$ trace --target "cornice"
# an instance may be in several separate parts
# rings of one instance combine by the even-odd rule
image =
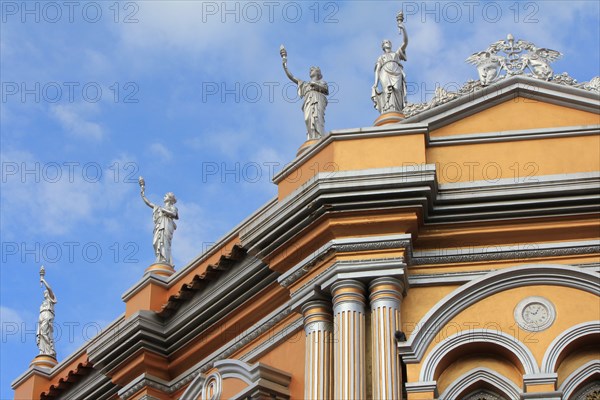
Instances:
[[[412,258],[411,265],[441,264],[464,263],[483,261],[516,260],[530,258],[539,258],[600,253],[600,241],[578,241],[576,242],[538,243],[528,243],[525,250],[513,250],[515,246],[501,246],[473,247],[433,250],[434,251],[414,251]]]
[[[411,234],[403,234],[401,235],[375,236],[356,238],[347,238],[331,240],[283,274],[278,278],[278,282],[284,287],[288,287],[304,276],[308,274],[318,261],[331,252],[339,253],[402,248],[407,249],[407,254],[411,254]]]
[[[375,169],[359,171],[341,171],[334,174],[320,173],[308,180],[305,184],[268,211],[260,218],[256,220],[240,233],[242,244],[251,253],[260,257],[264,256],[308,225],[322,214],[336,210],[349,210],[372,209],[391,207],[406,207],[425,208],[425,213],[431,199],[436,197],[435,165],[426,165],[416,170],[410,167],[399,167]]]

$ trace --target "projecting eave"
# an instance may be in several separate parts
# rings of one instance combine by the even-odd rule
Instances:
[[[420,123],[428,125],[429,131],[437,129],[485,110],[504,102],[518,98],[518,97],[547,103],[592,113],[600,114],[600,95],[595,92],[579,88],[551,82],[525,76],[517,75],[502,80],[483,89],[478,90],[407,118],[398,124],[400,125]]]

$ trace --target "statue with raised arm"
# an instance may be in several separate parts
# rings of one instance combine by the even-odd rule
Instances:
[[[372,92],[371,97],[374,103],[375,108],[382,114],[390,112],[396,112],[401,113],[406,104],[406,82],[402,61],[406,61],[406,50],[408,43],[408,38],[404,24],[404,17],[402,11],[397,14],[397,22],[400,33],[403,37],[403,45],[396,51],[392,52],[392,44],[390,40],[383,40],[382,45],[383,54],[378,59],[375,66],[375,82],[372,88]]]
[[[287,66],[287,52],[282,44],[280,50],[284,70],[289,79],[297,85],[298,89],[298,95],[305,100],[302,106],[307,132],[307,140],[320,139],[325,133],[325,109],[327,105],[327,95],[329,94],[328,85],[323,79],[320,68],[314,66],[310,68],[310,81],[306,82],[299,79],[292,75]]]
[[[45,270],[43,265],[40,270],[40,282],[42,287],[45,287],[44,294],[44,299],[40,307],[40,311],[36,335],[36,342],[39,349],[39,354],[49,356],[56,359],[56,354],[53,335],[54,327],[54,319],[55,315],[54,308],[57,301],[56,297],[50,286],[45,279]]]
[[[155,205],[148,200],[145,195],[145,182],[143,177],[139,177],[139,183],[141,190],[141,196],[146,205],[153,209],[153,220],[154,224],[153,239],[153,245],[156,257],[156,263],[167,264],[173,266],[171,250],[171,246],[173,234],[176,227],[174,220],[178,220],[178,210],[174,205],[177,201],[174,194],[171,192],[166,193],[164,197],[164,206]]]

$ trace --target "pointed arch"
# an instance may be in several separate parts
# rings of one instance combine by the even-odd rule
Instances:
[[[439,396],[439,400],[453,400],[458,398],[458,396],[474,384],[480,381],[485,382],[496,389],[502,392],[506,398],[515,399],[520,398],[522,392],[519,387],[507,378],[488,368],[481,367],[470,370],[458,378]]]

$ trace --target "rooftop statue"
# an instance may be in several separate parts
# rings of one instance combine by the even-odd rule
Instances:
[[[36,335],[36,341],[39,351],[39,355],[45,355],[56,359],[56,353],[53,334],[54,330],[54,319],[55,315],[54,308],[57,301],[55,294],[45,279],[45,270],[43,265],[40,270],[40,281],[42,288],[45,288],[44,293],[44,299],[40,307],[40,311]]]
[[[305,100],[302,106],[307,132],[307,140],[313,140],[321,138],[325,133],[324,124],[325,126],[325,109],[328,102],[326,97],[329,93],[328,85],[323,79],[320,68],[315,66],[311,67],[309,73],[310,81],[306,82],[295,77],[289,70],[287,64],[287,51],[282,44],[280,48],[280,53],[284,70],[289,79],[297,85],[298,89],[298,95]]]
[[[155,205],[148,200],[145,195],[145,182],[143,177],[139,177],[139,183],[141,190],[141,196],[146,205],[153,209],[153,220],[154,224],[153,239],[153,245],[156,257],[156,263],[165,264],[173,266],[171,250],[171,246],[173,234],[176,227],[174,220],[178,220],[178,210],[174,205],[177,201],[174,194],[171,192],[166,193],[164,197],[164,206]]]
[[[375,80],[372,90],[371,97],[374,103],[375,108],[382,114],[390,112],[396,112],[401,113],[406,103],[406,80],[402,62],[407,60],[406,55],[406,50],[408,43],[408,38],[404,24],[404,16],[402,12],[398,12],[396,19],[399,32],[403,38],[403,43],[396,51],[392,51],[392,45],[391,41],[386,39],[382,43],[383,54],[378,59],[375,66]]]

